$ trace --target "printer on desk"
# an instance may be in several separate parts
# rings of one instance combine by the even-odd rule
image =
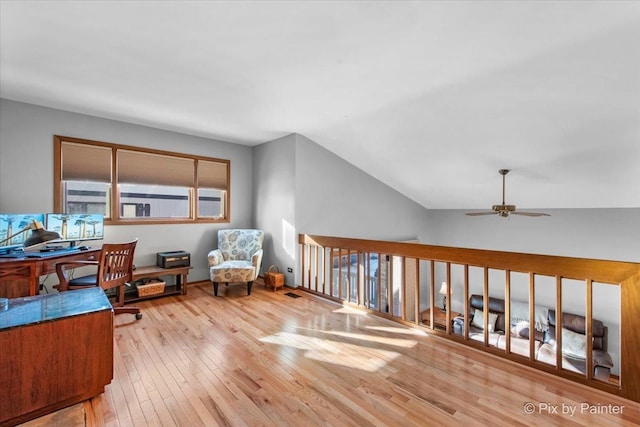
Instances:
[[[169,252],[161,252],[157,253],[157,266],[162,268],[166,268],[181,267],[190,266],[190,253],[183,251],[173,251]]]

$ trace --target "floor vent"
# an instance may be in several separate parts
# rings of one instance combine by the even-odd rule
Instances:
[[[290,297],[293,298],[297,298],[301,297],[301,296],[291,292],[287,292],[286,294],[285,292],[285,295]]]

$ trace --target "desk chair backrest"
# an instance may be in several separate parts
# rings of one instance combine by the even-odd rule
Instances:
[[[133,273],[133,265],[134,253],[137,242],[137,239],[128,243],[107,243],[103,244],[98,266],[97,277],[97,285],[105,289],[109,289],[120,286],[131,281]]]

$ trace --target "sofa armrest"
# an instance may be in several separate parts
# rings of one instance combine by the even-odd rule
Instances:
[[[609,353],[601,350],[592,350],[592,362],[594,367],[601,366],[601,367],[612,368],[613,366],[613,361]]]
[[[210,251],[208,254],[208,263],[209,267],[212,267],[220,264],[225,261],[221,250],[217,249],[214,250]]]
[[[464,316],[456,316],[453,320],[453,333],[456,334],[460,335],[464,335],[465,325],[465,320]]]

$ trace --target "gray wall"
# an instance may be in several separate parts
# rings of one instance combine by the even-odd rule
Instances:
[[[528,209],[552,214],[551,216],[537,218],[513,216],[506,218],[491,216],[470,217],[463,214],[471,210],[429,210],[428,218],[430,226],[430,230],[423,243],[450,246],[577,257],[640,262],[640,208],[621,208],[619,209]]]
[[[254,175],[253,198],[254,202],[253,211],[255,228],[265,230],[264,255],[262,272],[266,271],[271,265],[276,265],[285,276],[285,283],[289,286],[295,286],[294,274],[286,272],[288,267],[295,269],[296,264],[295,255],[296,246],[290,234],[295,224],[295,146],[296,136],[292,134],[285,137],[254,147]]]
[[[185,250],[191,253],[193,270],[189,273],[189,281],[209,279],[206,261],[207,252],[216,247],[217,229],[234,227],[245,228],[252,226],[252,149],[249,147],[80,114],[2,99],[0,99],[0,211],[10,213],[51,212],[53,208],[53,134],[163,150],[229,159],[231,163],[231,224],[130,225],[106,226],[105,231],[105,241],[118,241],[140,238],[136,251],[135,263],[139,265],[155,264],[155,252],[174,250]]]
[[[422,206],[302,135],[297,135],[296,152],[296,198],[295,202],[296,218],[296,228],[299,233],[369,239],[398,241],[420,239],[420,233],[427,231],[427,210]]]
[[[294,286],[300,283],[297,233],[399,241],[419,238],[419,233],[426,229],[427,210],[413,201],[302,135],[293,134],[282,138],[254,147],[254,220],[257,227],[267,231],[265,258],[263,271],[272,264],[277,265],[285,275],[286,284]],[[287,267],[291,267],[295,273],[287,274]]]

